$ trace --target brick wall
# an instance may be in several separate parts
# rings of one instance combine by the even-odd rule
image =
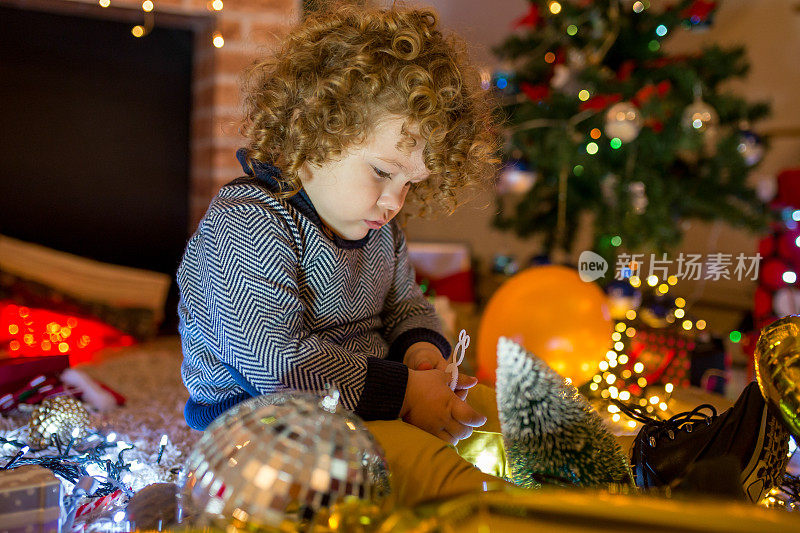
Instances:
[[[192,90],[190,176],[191,190],[187,192],[190,210],[190,230],[194,228],[220,186],[241,174],[241,168],[235,158],[235,149],[243,145],[243,139],[238,133],[238,123],[241,115],[238,74],[257,57],[268,53],[301,18],[301,0],[224,0],[224,10],[213,11],[205,0],[154,0],[154,24],[192,29],[195,33],[195,43]],[[142,19],[141,0],[111,0],[110,8],[103,8],[94,0],[0,0],[0,5],[90,17],[108,18],[140,24]],[[214,48],[211,38],[215,31],[221,32],[225,42],[222,48]]]

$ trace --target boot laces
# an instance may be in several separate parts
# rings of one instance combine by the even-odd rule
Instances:
[[[691,432],[695,423],[702,422],[709,424],[718,416],[715,407],[709,404],[702,404],[689,411],[676,414],[665,420],[660,418],[656,415],[648,415],[641,406],[625,404],[619,400],[613,399],[612,401],[626,416],[643,424],[642,433],[638,438],[642,438],[653,448],[664,433],[670,440],[674,440],[676,431],[683,429],[687,432]],[[708,410],[711,414],[705,414],[703,410]]]

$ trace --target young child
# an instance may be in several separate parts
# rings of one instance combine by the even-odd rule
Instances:
[[[490,107],[459,42],[439,32],[436,15],[430,10],[375,10],[343,6],[305,19],[276,54],[250,67],[245,86],[247,147],[236,152],[246,175],[221,188],[188,244],[178,271],[180,331],[184,356],[181,375],[191,395],[184,412],[190,426],[201,430],[226,409],[251,396],[290,389],[319,392],[334,384],[340,392],[342,404],[366,420],[400,418],[453,444],[484,423],[485,417],[465,403],[466,392],[478,380],[462,374],[452,391],[444,370],[452,349],[431,306],[416,285],[401,227],[394,220],[410,195],[424,211],[454,208],[460,189],[492,178],[498,160]]]

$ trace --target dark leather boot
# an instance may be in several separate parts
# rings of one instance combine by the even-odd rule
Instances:
[[[655,420],[627,406],[620,406],[626,414],[645,423],[636,438],[632,452],[632,465],[637,485],[642,488],[669,486],[678,490],[692,490],[691,473],[699,468],[708,472],[714,471],[702,466],[715,464],[717,459],[725,457],[728,465],[738,469],[738,478],[745,497],[754,502],[760,501],[769,490],[781,483],[787,466],[789,433],[779,418],[772,413],[762,396],[757,384],[753,382],[745,388],[733,407],[719,415],[711,405],[704,404],[689,412],[677,414],[668,420]],[[719,493],[731,493],[730,488],[721,487]],[[696,492],[710,492],[698,486]]]

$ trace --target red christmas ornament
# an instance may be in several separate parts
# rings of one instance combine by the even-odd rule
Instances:
[[[763,317],[771,314],[772,306],[772,294],[762,287],[757,287],[754,296],[754,314],[756,318]]]
[[[526,82],[520,83],[520,87],[523,92],[531,101],[536,102],[549,98],[550,94],[550,88],[546,85],[533,85]]]
[[[796,169],[786,169],[777,175],[778,192],[772,202],[773,205],[784,206],[800,206],[800,168]]]
[[[781,234],[779,236],[777,240],[777,248],[778,256],[789,264],[795,266],[795,268],[800,267],[800,249],[797,245],[797,240],[800,235],[800,231],[792,231],[787,229]]]
[[[654,132],[658,133],[662,132],[664,126],[662,121],[656,119],[650,118],[644,121],[644,126],[651,128]]]
[[[541,20],[541,18],[538,5],[532,2],[527,13],[512,23],[512,28],[516,30],[521,27],[537,28]]]
[[[783,279],[783,274],[788,271],[791,270],[783,260],[773,257],[764,261],[761,271],[760,279],[763,286],[770,291],[774,291],[785,286],[786,283]]]
[[[621,94],[609,94],[605,95],[599,94],[580,104],[580,110],[590,110],[601,111],[613,104],[619,102],[622,98]]]
[[[685,18],[700,22],[707,20],[708,16],[716,9],[716,1],[696,0],[680,14]]]
[[[623,81],[627,81],[630,77],[636,66],[634,60],[625,60],[620,66],[618,70],[616,75],[618,80]]]
[[[761,239],[758,246],[758,252],[763,259],[765,259],[772,256],[776,249],[775,237],[772,234]]]

